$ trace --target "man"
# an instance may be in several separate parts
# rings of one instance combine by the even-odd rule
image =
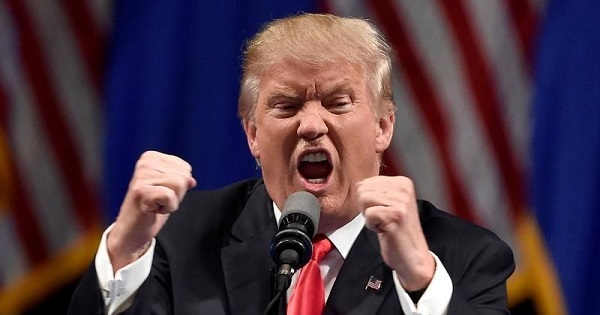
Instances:
[[[272,22],[250,41],[244,56],[239,112],[251,152],[261,167],[263,179],[240,182],[216,191],[185,193],[197,183],[191,173],[191,166],[179,158],[157,152],[146,152],[139,159],[116,222],[105,232],[94,264],[85,275],[73,298],[70,314],[97,312],[143,314],[261,314],[272,297],[274,263],[269,254],[269,246],[277,230],[277,220],[287,198],[296,191],[308,191],[319,199],[321,210],[318,233],[330,240],[333,248],[319,264],[323,280],[324,314],[507,314],[506,280],[514,270],[513,254],[507,245],[490,232],[440,211],[426,201],[417,201],[412,181],[407,178],[378,176],[381,156],[391,142],[395,119],[391,88],[391,49],[379,32],[367,21],[328,15],[306,14]],[[296,273],[286,298],[291,302],[301,281]],[[285,312],[285,303],[280,303],[279,312]]]

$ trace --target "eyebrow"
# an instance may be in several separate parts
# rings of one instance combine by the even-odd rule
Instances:
[[[276,83],[273,89],[266,95],[267,99],[275,98],[278,97],[297,98],[299,94],[297,90],[293,86],[286,84],[284,84]]]
[[[342,93],[351,95],[355,89],[349,81],[350,80],[342,80],[342,81],[326,85],[325,87],[321,87],[316,94],[317,97],[326,97],[330,96],[334,94]],[[271,90],[267,96],[267,99],[282,97],[289,98],[300,98],[300,94],[301,95],[306,93],[299,93],[299,91],[291,85],[283,84],[278,83],[272,91]]]
[[[317,94],[321,94],[324,96],[329,96],[333,94],[341,93],[350,94],[355,90],[352,86],[352,84],[347,81],[343,81],[339,83],[338,83],[322,88],[320,93]]]

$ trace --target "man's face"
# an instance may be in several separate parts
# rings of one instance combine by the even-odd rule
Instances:
[[[319,198],[322,210],[318,231],[325,232],[339,227],[350,221],[362,210],[357,207],[354,195],[355,184],[361,180],[379,174],[379,156],[389,145],[393,131],[394,113],[387,113],[380,118],[376,113],[375,98],[370,91],[368,83],[360,67],[353,67],[346,61],[328,64],[317,68],[300,65],[289,61],[282,61],[269,69],[261,79],[261,85],[253,121],[245,121],[244,125],[252,155],[260,160],[264,181],[269,194],[281,210],[287,197],[296,191],[305,190]]]

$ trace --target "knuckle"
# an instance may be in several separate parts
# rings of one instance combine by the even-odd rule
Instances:
[[[143,152],[140,157],[140,160],[150,158],[152,158],[160,154],[159,152],[151,150],[149,150],[144,152]]]
[[[132,181],[132,182],[129,188],[130,193],[135,197],[136,196],[140,196],[147,195],[148,193],[148,189],[138,181]]]
[[[137,171],[150,168],[152,164],[150,159],[146,157],[147,158],[142,157],[136,162],[135,166],[135,170]]]
[[[177,194],[176,191],[168,188],[167,187],[164,191],[164,193],[166,197],[169,202],[173,202],[179,199]]]
[[[405,176],[400,176],[399,179],[399,181],[402,186],[403,187],[410,190],[413,190],[414,185],[413,181],[409,178]]]

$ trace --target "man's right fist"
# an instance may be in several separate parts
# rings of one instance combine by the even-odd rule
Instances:
[[[154,151],[147,151],[142,154],[136,164],[135,169],[117,219],[107,238],[107,246],[114,272],[139,258],[148,248],[152,240],[168,220],[169,214],[177,210],[187,191],[196,186],[196,181],[192,176],[192,168],[189,163],[176,156],[169,155]]]

